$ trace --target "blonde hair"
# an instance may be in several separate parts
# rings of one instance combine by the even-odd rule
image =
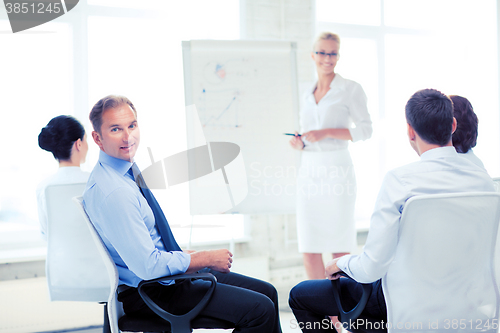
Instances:
[[[315,47],[318,42],[322,40],[331,40],[336,41],[339,45],[340,47],[340,37],[336,34],[329,32],[323,32],[318,36],[313,44],[313,52],[315,51]]]

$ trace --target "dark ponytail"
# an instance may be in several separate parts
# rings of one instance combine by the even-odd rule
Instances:
[[[464,97],[456,95],[449,96],[453,102],[454,108],[454,116],[457,121],[457,127],[452,136],[452,143],[453,145],[459,153],[467,153],[472,148],[476,146],[478,134],[478,120],[477,116],[474,112],[471,103]]]
[[[41,148],[52,153],[57,160],[69,160],[71,156],[71,150],[73,143],[79,139],[83,140],[85,133],[84,129],[80,122],[73,117],[62,115],[51,119],[47,125],[41,131],[38,137],[38,143]]]

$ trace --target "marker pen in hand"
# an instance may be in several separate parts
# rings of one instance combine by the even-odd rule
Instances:
[[[286,135],[292,136],[299,137],[303,136],[301,134],[285,133],[283,134]],[[303,149],[305,148],[305,144],[302,140],[303,145],[302,149]]]

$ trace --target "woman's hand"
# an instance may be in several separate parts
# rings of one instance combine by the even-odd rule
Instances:
[[[328,137],[329,132],[329,129],[323,129],[321,130],[314,130],[304,133],[303,135],[307,141],[311,142],[315,142],[320,141]]]
[[[337,139],[342,140],[351,140],[352,142],[352,137],[350,133],[349,129],[343,128],[338,129],[336,128],[325,128],[327,129],[316,130],[310,131],[303,134],[303,137],[309,142],[315,142],[323,140],[327,138]]]
[[[302,150],[305,145],[304,144],[300,136],[299,137],[297,132],[295,132],[295,135],[289,142],[292,147],[293,148],[298,150]]]

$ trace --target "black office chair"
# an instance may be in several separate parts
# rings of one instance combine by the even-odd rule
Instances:
[[[126,315],[123,310],[122,305],[117,299],[118,273],[115,264],[96,230],[85,211],[83,205],[82,197],[74,197],[73,199],[87,222],[93,242],[90,242],[88,246],[96,248],[101,260],[106,268],[101,275],[106,275],[109,280],[109,284],[108,297],[105,309],[107,313],[105,317],[104,332],[118,333],[123,332],[153,332],[176,333],[191,333],[193,328],[220,328],[224,329],[233,328],[234,324],[222,320],[206,317],[199,317],[198,314],[206,305],[210,299],[216,287],[216,279],[211,273],[206,273],[184,274],[164,277],[151,280],[143,281],[139,284],[138,289],[140,295],[143,299],[147,306],[160,317],[142,317]],[[169,313],[158,306],[154,302],[144,291],[144,286],[170,280],[184,280],[186,279],[202,279],[210,281],[211,285],[202,299],[195,307],[185,314],[181,315],[177,315]]]
[[[342,324],[344,328],[349,329],[350,323],[355,323],[357,318],[358,318],[364,309],[367,303],[369,297],[372,291],[372,284],[361,284],[363,291],[361,299],[355,307],[348,311],[345,311],[341,303],[340,284],[340,279],[330,281],[332,282],[332,288],[335,301],[336,301],[337,307],[340,311],[340,316],[339,314],[338,319]],[[341,272],[340,274],[346,278],[353,279],[345,273]]]
[[[118,326],[122,331],[135,332],[141,332],[145,331],[152,332],[167,332],[178,333],[191,332],[193,328],[221,328],[223,329],[234,328],[234,324],[218,319],[207,317],[197,317],[200,312],[206,305],[210,299],[216,287],[216,277],[209,273],[196,273],[194,274],[186,274],[171,276],[144,281],[139,284],[138,289],[140,295],[143,299],[147,306],[159,316],[158,318],[142,318],[124,315],[118,321]],[[147,294],[144,290],[145,286],[165,281],[174,280],[185,280],[188,279],[201,279],[210,281],[211,285],[202,299],[196,306],[187,313],[182,315],[175,315],[168,312],[157,305]]]

